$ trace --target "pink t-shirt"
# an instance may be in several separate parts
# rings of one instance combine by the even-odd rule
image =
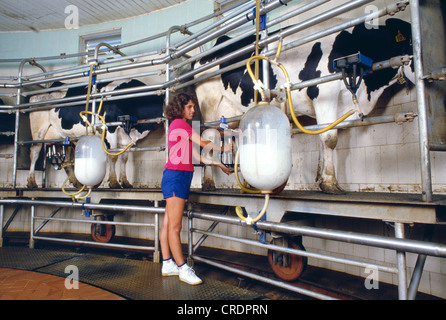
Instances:
[[[190,171],[194,172],[194,168],[192,160],[192,142],[190,138],[194,131],[188,123],[182,119],[176,119],[172,121],[169,127],[168,138],[169,157],[165,167],[166,168],[172,170]]]

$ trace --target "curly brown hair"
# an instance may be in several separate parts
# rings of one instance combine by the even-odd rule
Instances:
[[[165,114],[170,123],[172,121],[175,119],[182,119],[183,117],[184,106],[190,101],[192,101],[196,106],[197,104],[197,100],[195,96],[195,95],[190,94],[186,93],[179,93],[173,97],[167,106],[165,112]]]

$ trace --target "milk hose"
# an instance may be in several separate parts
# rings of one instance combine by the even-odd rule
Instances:
[[[102,133],[102,142],[103,148],[106,153],[111,156],[117,156],[123,153],[128,150],[131,146],[135,145],[135,141],[134,143],[133,141],[127,145],[124,149],[116,153],[112,153],[108,151],[105,145],[106,124],[105,120],[99,113],[101,111],[103,103],[103,98],[100,102],[98,113],[92,113],[94,112],[88,111],[82,111],[81,110],[80,115],[82,118],[87,124],[87,125],[91,126],[91,125],[86,117],[82,115],[87,114],[93,115],[99,117],[103,124]]]
[[[265,99],[265,95],[261,81],[259,81],[257,76],[253,73],[250,65],[252,61],[262,59],[274,64],[280,68],[284,74],[286,81],[285,85],[286,89],[287,100],[289,104],[290,111],[293,121],[300,130],[305,133],[315,135],[328,131],[357,111],[353,109],[349,111],[334,122],[323,129],[315,130],[307,130],[300,124],[294,112],[291,96],[290,81],[288,73],[284,66],[277,62],[282,46],[282,41],[280,41],[278,47],[276,55],[274,60],[269,59],[268,57],[256,55],[247,60],[247,70],[254,84],[254,89],[259,91],[264,101]],[[264,206],[256,218],[252,219],[248,214],[248,217],[244,217],[240,206],[236,206],[235,210],[238,217],[249,225],[260,220],[265,213],[269,202],[269,194],[265,194],[265,202]],[[238,165],[240,149],[238,148],[235,159],[234,171],[237,182],[243,192],[254,193],[261,193],[261,190],[248,188],[244,185],[242,185],[238,176]]]
[[[265,194],[265,201],[264,205],[262,209],[256,218],[251,218],[248,213],[248,217],[244,217],[243,214],[242,210],[240,206],[236,206],[235,210],[238,217],[249,225],[250,225],[258,221],[262,218],[265,213],[269,203],[269,194]],[[234,171],[236,180],[240,187],[242,191],[243,192],[252,193],[252,194],[256,193],[257,194],[263,192],[260,190],[246,187],[246,181],[244,185],[242,184],[239,178],[238,173],[239,162],[240,148],[236,151],[236,155],[234,165]]]
[[[259,81],[255,79],[255,75],[253,73],[250,65],[251,61],[255,60],[260,59],[266,60],[274,64],[281,69],[284,74],[286,81],[285,86],[288,104],[289,104],[290,113],[293,120],[297,127],[303,132],[307,134],[315,135],[323,133],[331,129],[340,123],[353,114],[357,112],[357,110],[353,109],[350,110],[331,124],[321,129],[317,130],[308,130],[303,127],[299,122],[294,112],[291,96],[290,81],[288,73],[284,66],[276,61],[277,60],[272,60],[267,57],[263,56],[254,56],[247,60],[247,69],[250,76],[253,82],[258,85]],[[261,91],[262,97],[264,96]]]
[[[268,205],[269,199],[269,194],[265,194],[265,203],[263,208],[257,217],[253,219],[249,216],[244,218],[242,210],[240,206],[236,206],[235,210],[238,217],[243,221],[250,225],[256,222],[262,218],[266,211]],[[247,188],[247,182],[241,183],[238,174],[238,164],[240,151],[240,147],[236,153],[234,168],[235,177],[237,182],[240,187],[242,192],[251,193],[260,193],[263,191],[253,188]],[[257,92],[260,92],[263,101],[265,99],[265,95],[262,86],[261,82],[257,80],[259,73],[259,66],[258,61],[255,61],[255,76],[253,73],[252,78],[255,84],[255,88],[254,99],[257,105]],[[259,42],[260,14],[260,0],[256,0],[255,19],[256,17],[256,31],[255,52],[255,56],[258,56],[259,52]]]
[[[90,63],[89,79],[87,93],[86,102],[86,106],[85,111],[80,112],[81,118],[85,121],[86,125],[87,134],[88,136],[88,129],[89,125],[92,129],[93,134],[94,132],[94,128],[88,120],[86,116],[82,115],[87,114],[98,116],[103,123],[102,140],[103,144],[103,148],[106,153],[111,156],[117,156],[121,154],[135,144],[133,141],[126,146],[123,150],[117,153],[110,153],[107,149],[105,145],[105,135],[106,123],[104,117],[100,116],[100,112],[102,108],[103,103],[103,99],[101,99],[98,112],[95,113],[88,111],[91,92],[92,83],[93,75],[93,71],[97,64],[98,63]]]
[[[86,195],[82,196],[78,196],[81,192],[85,190],[86,186],[84,184],[81,189],[73,193],[70,193],[65,190],[65,186],[66,184],[73,175],[72,173],[69,177],[67,177],[63,183],[62,188],[63,193],[69,196],[71,196],[73,201],[76,199],[84,199],[88,197],[91,193],[91,189],[90,187]],[[73,165],[73,163],[69,163],[64,165],[63,164],[62,168],[67,167],[65,166]]]

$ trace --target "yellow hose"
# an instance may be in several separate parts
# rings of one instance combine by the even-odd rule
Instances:
[[[245,183],[243,186],[238,175],[239,160],[240,154],[240,149],[239,147],[236,153],[234,164],[234,172],[236,180],[238,184],[241,189],[242,193],[244,192],[254,194],[262,193],[260,192],[262,191],[254,188],[247,188]]]
[[[111,156],[117,156],[123,153],[129,149],[129,148],[135,144],[133,141],[127,145],[124,149],[116,153],[112,153],[108,151],[105,145],[105,136],[106,132],[105,128],[102,131],[102,142],[103,148],[106,153]],[[79,113],[81,114],[80,115],[88,124],[88,120],[86,120],[86,117],[81,116],[84,114],[88,114],[98,116],[102,122],[104,126],[105,126],[106,123],[104,118],[100,115],[92,112],[90,111],[83,111]],[[102,106],[102,100],[101,102],[100,109]]]
[[[89,188],[87,193],[85,195],[81,196],[77,196],[76,199],[84,199],[90,196],[91,192],[92,192],[92,188]]]
[[[65,186],[66,184],[73,175],[72,173],[71,175],[67,177],[63,183],[62,188],[63,193],[69,196],[71,196],[73,201],[75,200],[75,196],[76,196],[82,192],[86,187],[85,185],[79,190],[73,193],[70,193],[65,190]],[[75,165],[72,163],[68,163],[62,166],[62,168],[64,168],[70,165]]]
[[[328,131],[353,114],[358,111],[353,109],[344,114],[343,116],[324,128],[317,130],[307,130],[300,124],[294,112],[291,95],[290,82],[288,73],[284,66],[277,62],[281,52],[282,45],[282,41],[280,41],[278,47],[274,61],[267,57],[258,55],[257,51],[258,47],[256,41],[256,55],[248,59],[246,66],[247,66],[247,70],[255,86],[255,90],[259,91],[264,101],[265,99],[265,95],[261,83],[258,79],[257,72],[257,68],[258,64],[256,62],[256,74],[253,73],[250,65],[253,60],[257,61],[257,60],[262,59],[274,64],[280,68],[284,74],[286,82],[285,86],[286,88],[286,94],[291,116],[297,127],[304,133],[315,135]],[[265,196],[265,201],[264,206],[256,218],[252,219],[248,213],[248,217],[244,217],[242,209],[240,206],[236,206],[235,210],[238,217],[249,225],[260,220],[265,213],[269,203],[269,195],[268,192]],[[242,192],[253,193],[261,193],[261,190],[246,187],[246,181],[244,185],[240,181],[238,174],[238,165],[240,153],[240,147],[237,151],[234,164],[234,171],[236,180],[241,189]],[[256,95],[255,93],[255,101],[257,102]],[[258,26],[257,31],[258,33]]]
[[[82,192],[86,187],[85,185],[79,190],[73,193],[70,193],[65,190],[65,186],[68,181],[73,175],[73,174],[71,175],[65,179],[64,184],[63,182],[62,189],[63,193],[69,196],[71,196],[73,201],[75,200],[76,196]]]
[[[291,116],[296,126],[303,132],[307,134],[315,135],[323,133],[331,129],[350,116],[358,111],[354,109],[350,110],[331,124],[321,129],[317,130],[308,130],[303,127],[299,122],[294,112],[291,96],[290,81],[288,73],[284,66],[276,61],[277,60],[272,60],[267,57],[263,56],[254,56],[247,60],[247,69],[250,76],[253,82],[258,83],[253,73],[250,65],[253,60],[263,59],[268,61],[274,64],[281,69],[284,74],[286,82],[286,91],[287,99],[289,106]],[[278,56],[276,53],[276,59]],[[280,47],[278,53],[281,47]]]
[[[265,202],[264,206],[256,218],[252,219],[248,214],[248,217],[244,217],[243,214],[242,210],[240,206],[236,206],[235,210],[237,215],[241,220],[246,222],[249,225],[256,222],[261,219],[266,212],[269,202],[269,194],[265,194]],[[242,184],[238,175],[239,159],[240,152],[240,148],[236,151],[236,155],[234,165],[234,171],[236,180],[242,191],[243,192],[245,192],[253,194],[258,194],[262,192],[261,190],[246,187],[246,182]]]
[[[265,202],[263,207],[259,214],[258,214],[256,218],[251,218],[248,214],[248,217],[244,217],[243,214],[241,207],[238,206],[235,208],[237,216],[242,220],[246,222],[249,225],[255,223],[261,219],[266,212],[266,210],[268,206],[270,197],[269,198],[269,194],[265,194]]]
[[[91,91],[93,74],[93,70],[96,65],[95,63],[90,64],[89,78],[89,82],[87,91],[85,111],[81,111],[79,115],[85,121],[86,125],[86,133],[88,136],[88,127],[91,127],[93,135],[94,133],[94,128],[88,120],[88,118],[83,114],[87,114],[99,117],[105,127],[106,122],[104,118],[100,114],[101,109],[102,111],[103,99],[101,99],[97,114],[88,110],[89,106]],[[84,199],[88,197],[91,193],[91,188],[89,188],[87,194],[82,196],[78,196],[87,186],[83,185],[81,189],[73,193],[70,193],[65,190],[65,185],[73,175],[73,174],[66,178],[62,186],[62,190],[65,195],[71,196],[73,201],[76,199]],[[107,149],[105,145],[105,135],[106,131],[105,128],[102,131],[102,145],[104,150],[108,155],[113,156],[118,156],[126,151],[136,143],[133,141],[129,144],[122,150],[116,153],[110,153]],[[73,163],[70,163],[63,166],[64,167],[68,165],[73,165]]]

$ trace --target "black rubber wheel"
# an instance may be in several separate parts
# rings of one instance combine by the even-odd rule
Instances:
[[[100,224],[98,220],[98,223],[93,223],[91,226],[91,235],[92,237],[95,242],[103,243],[107,243],[111,241],[115,234],[115,229],[116,231],[115,225],[105,224]],[[111,221],[107,218],[104,218],[103,222],[104,221]]]
[[[308,261],[307,257],[275,251],[273,250],[268,250],[268,260],[271,267],[276,276],[285,281],[289,282],[293,281],[297,279],[302,275],[305,270]],[[288,247],[291,248],[301,250],[306,250],[299,239],[288,239]],[[286,266],[284,266],[284,259],[286,259]]]

